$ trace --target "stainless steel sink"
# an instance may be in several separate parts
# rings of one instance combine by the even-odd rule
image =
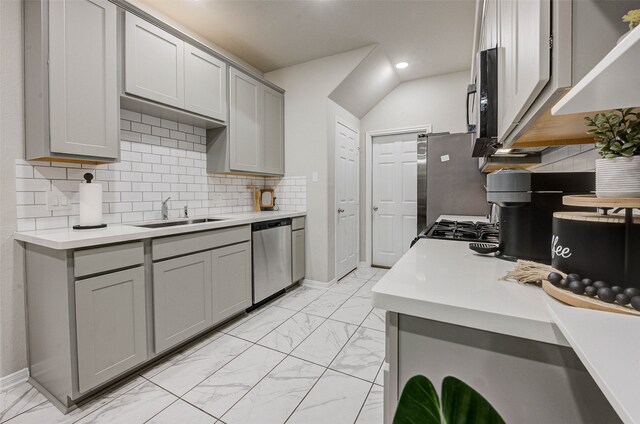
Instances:
[[[158,228],[176,226],[196,224],[203,223],[221,221],[225,219],[217,218],[199,218],[197,219],[173,220],[169,221],[157,222],[147,224],[143,224],[133,225],[137,227],[152,228]]]

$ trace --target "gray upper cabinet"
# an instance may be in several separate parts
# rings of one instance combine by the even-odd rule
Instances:
[[[262,124],[263,154],[264,161],[263,166],[263,171],[270,174],[284,174],[284,95],[281,93],[267,87],[263,88],[262,104],[263,120]]]
[[[254,78],[230,66],[229,71],[229,120],[227,128],[209,130],[207,134],[207,171],[211,173],[250,173],[264,175],[284,175],[284,94],[271,88]]]
[[[79,392],[83,393],[145,361],[147,356],[145,292],[144,267],[139,266],[134,268],[75,281],[75,290]]]
[[[131,94],[179,108],[185,108],[184,62],[184,42],[150,23],[130,13],[126,13],[125,18],[125,91]]]
[[[230,68],[229,75],[230,79],[229,92],[230,119],[229,126],[230,158],[230,166],[232,170],[254,172],[260,172],[262,150],[260,129],[259,124],[261,87],[259,82],[234,68]]]
[[[204,252],[153,263],[153,285],[155,340],[155,353],[161,352],[204,330],[213,323],[212,316],[211,252]]]
[[[227,121],[227,65],[223,62],[208,54],[188,44],[185,44],[185,109],[222,121]]]
[[[30,0],[25,2],[25,100],[26,122],[26,159],[35,159],[92,162],[112,162],[119,158],[119,118],[116,10],[116,5],[106,0],[60,0],[56,1]]]
[[[130,13],[125,13],[125,80],[124,89],[126,93],[223,122],[227,121],[227,67],[226,63],[178,38],[150,23]]]
[[[242,311],[251,306],[252,296],[252,288],[251,284],[252,276],[251,242],[247,242],[212,250],[213,311],[215,324]]]

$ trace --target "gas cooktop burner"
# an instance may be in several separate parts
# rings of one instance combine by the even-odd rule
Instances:
[[[499,237],[498,223],[473,222],[469,221],[460,221],[442,220],[433,224],[426,233],[421,235],[420,237],[439,239],[466,241],[484,241],[497,244]]]

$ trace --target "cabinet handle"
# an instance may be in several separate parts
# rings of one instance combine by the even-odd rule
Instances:
[[[374,212],[378,211],[378,206],[373,206],[373,210]]]
[[[339,208],[338,208],[337,212],[340,213],[342,213],[346,210]]]

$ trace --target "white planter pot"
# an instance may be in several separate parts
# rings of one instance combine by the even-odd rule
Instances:
[[[596,160],[596,195],[600,198],[611,198],[640,197],[640,156],[635,156],[627,158],[625,157],[610,159],[600,159]]]

